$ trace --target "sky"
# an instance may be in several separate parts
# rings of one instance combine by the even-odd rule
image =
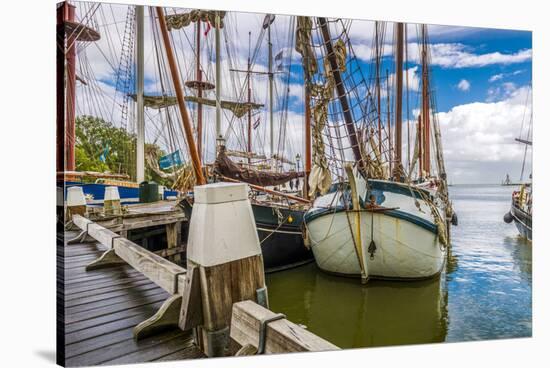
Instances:
[[[464,27],[430,26],[428,28],[431,57],[431,88],[437,102],[435,107],[442,134],[443,150],[448,177],[451,183],[500,183],[508,173],[513,180],[519,180],[525,148],[513,138],[525,138],[531,116],[532,32]],[[87,3],[77,3],[77,17],[100,30],[102,37],[97,43],[79,46],[77,73],[88,81],[94,78],[97,82],[77,86],[77,113],[98,115],[116,124],[126,124],[130,129],[133,121],[133,102],[128,102],[128,119],[124,119],[119,108],[124,94],[117,80],[117,71],[124,43],[124,30],[128,6]],[[290,64],[290,74],[276,74],[275,87],[278,97],[275,109],[276,122],[287,119],[284,153],[289,159],[303,153],[303,79],[300,56],[295,52],[291,52],[294,17],[277,16],[272,27],[273,56],[283,50],[286,64]],[[229,69],[245,69],[249,52],[259,46],[253,70],[267,72],[267,40],[261,29],[265,14],[229,13],[225,19],[226,25],[222,37],[222,99],[234,100],[245,91],[244,74]],[[146,8],[145,33],[145,92],[151,94],[162,94],[162,90],[172,91],[171,82],[160,70],[158,60],[164,58],[156,52],[162,43],[154,37],[153,20]],[[345,21],[358,64],[366,76],[372,71],[372,49],[374,33],[374,21]],[[175,132],[168,134],[166,115],[149,109],[146,113],[146,141],[157,143],[168,151],[186,146],[178,123]],[[194,78],[194,26],[170,33],[183,80]],[[411,92],[409,114],[414,118],[418,112],[418,96],[421,72],[418,61],[417,25],[407,24],[409,61],[404,67],[408,74]],[[263,108],[253,116],[260,124],[253,134],[254,151],[269,154],[268,108]],[[224,113],[222,126],[229,144],[244,150],[244,123]],[[213,57],[214,33],[212,29],[202,40],[201,56],[203,72],[208,80],[214,81],[214,61]],[[214,159],[214,109],[205,108],[205,161]],[[252,79],[254,101],[267,104],[268,84],[266,75],[257,74]],[[392,44],[393,23],[387,21],[383,65],[393,66]],[[281,107],[288,77],[288,110]],[[529,174],[531,151],[527,150],[526,178]],[[166,9],[167,14],[187,12],[187,9]],[[275,146],[282,133],[275,127]],[[96,94],[101,95],[102,103],[93,103]],[[191,118],[195,117],[194,105],[189,104]],[[173,116],[178,119],[178,113],[173,110]]]

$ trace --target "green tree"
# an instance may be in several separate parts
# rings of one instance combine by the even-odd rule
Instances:
[[[112,124],[100,118],[91,116],[77,116],[75,124],[75,149],[76,169],[79,171],[92,171],[127,174],[135,181],[135,158],[136,136],[126,131],[125,129],[116,127]],[[166,180],[161,178],[148,168],[146,168],[146,180],[154,180],[163,185],[171,185]],[[146,144],[147,149],[154,149],[160,156],[165,154],[158,146],[150,144]],[[106,153],[104,162],[100,159],[104,152]]]

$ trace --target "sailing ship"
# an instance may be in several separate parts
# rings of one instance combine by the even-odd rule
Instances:
[[[531,182],[532,176],[529,174],[529,180],[525,182],[523,180],[527,158],[527,154],[529,147],[532,147],[532,111],[527,126],[526,138],[521,138],[522,129],[523,131],[525,121],[522,121],[520,134],[520,138],[514,139],[518,142],[525,145],[521,172],[519,182],[521,183],[519,190],[513,192],[512,194],[510,210],[504,216],[504,222],[509,223],[514,222],[519,232],[520,236],[530,241],[532,240],[532,186]],[[525,111],[528,108],[529,94],[525,106]]]
[[[248,183],[251,187],[251,203],[264,259],[264,264],[267,272],[283,270],[313,261],[312,251],[304,245],[302,234],[302,219],[310,201],[299,196],[298,191],[290,193],[274,189],[287,183],[297,183],[297,179],[305,176],[305,172],[293,171],[280,171],[281,163],[290,162],[284,159],[282,154],[275,154],[274,139],[274,97],[273,88],[274,78],[271,33],[271,26],[275,19],[273,15],[269,14],[265,16],[262,28],[267,34],[268,54],[268,72],[256,72],[252,70],[252,61],[249,53],[246,70],[233,69],[229,71],[246,73],[247,100],[243,102],[232,102],[226,101],[226,105],[236,113],[235,106],[242,106],[240,114],[247,117],[247,132],[246,153],[227,149],[225,139],[221,138],[219,129],[220,123],[216,120],[217,153],[212,172],[212,181],[234,181]],[[270,150],[271,155],[269,159],[252,151],[252,131],[254,124],[252,120],[252,110],[261,108],[264,104],[252,103],[251,74],[267,74],[269,78],[269,116]],[[168,23],[174,28],[189,23],[183,20],[190,16],[190,12],[168,16]],[[179,202],[187,214],[191,218],[193,197],[190,193]],[[186,99],[198,103],[198,122],[202,121],[200,114],[203,103],[209,101],[201,97],[200,90],[196,97],[186,95]],[[216,118],[218,119],[220,109],[225,107],[214,100],[210,105],[216,107]],[[230,156],[245,158],[247,163],[234,163]],[[217,74],[215,89],[219,90],[221,79]],[[219,54],[219,36],[216,36],[216,55]],[[196,65],[200,64],[200,52],[196,52]],[[200,84],[200,80],[188,82],[186,84]],[[196,42],[198,50],[200,43],[200,36]],[[198,11],[204,14],[208,11]],[[220,66],[216,64],[217,71]],[[201,74],[197,72],[199,79]]]
[[[101,4],[81,3],[83,17],[76,23],[75,6],[66,2],[61,5],[58,23],[58,87],[58,153],[59,187],[82,186],[90,204],[102,204],[105,186],[118,186],[122,204],[136,202],[139,197],[139,183],[144,181],[146,167],[161,178],[173,181],[173,186],[164,190],[162,199],[184,198],[186,203],[192,203],[192,185],[225,180],[252,182],[244,177],[220,169],[219,162],[231,163],[223,169],[244,169],[260,172],[260,185],[279,185],[290,180],[294,183],[304,174],[295,170],[285,173],[280,169],[290,161],[274,148],[273,78],[271,32],[272,15],[266,16],[261,37],[267,32],[269,55],[269,70],[263,74],[269,76],[270,155],[268,159],[252,152],[251,132],[253,123],[251,119],[252,112],[264,106],[251,101],[250,75],[253,62],[249,59],[247,74],[248,101],[232,101],[222,99],[221,36],[224,25],[225,11],[192,10],[182,13],[167,9],[127,6],[124,26],[115,28],[124,30],[119,36],[121,43],[120,54],[112,53],[112,35],[106,34],[107,50],[101,50],[101,54],[113,69],[116,78],[115,97],[104,94],[85,52],[89,44],[100,39],[97,29],[108,30],[111,23],[101,26],[96,19],[104,21],[109,17]],[[104,105],[119,107],[120,127],[129,131],[135,128],[135,170],[131,176],[127,173],[81,173],[75,171],[75,139],[76,93],[77,87],[93,101],[94,112],[106,121],[112,121],[113,115]],[[301,225],[304,212],[310,200],[277,189],[254,186],[252,201],[264,254],[264,262],[268,272],[312,261],[311,251],[303,245]],[[159,166],[159,156],[145,146],[145,119],[158,130],[157,139],[165,139],[165,145],[172,153],[188,151],[187,163],[167,171]],[[228,137],[222,134],[222,111],[229,114],[231,124],[248,115],[248,148],[246,153],[222,149]],[[150,16],[153,44],[153,59],[158,74],[160,92],[145,91],[144,21],[147,9]],[[215,106],[215,135],[217,158],[215,163],[202,166],[207,157],[203,143],[207,141],[202,111],[204,106]],[[190,64],[185,57],[177,59],[172,44],[188,36],[179,29],[195,24],[194,58]],[[196,93],[184,95],[180,74],[194,62],[195,78],[184,83],[185,88]],[[215,84],[205,79],[212,55],[215,59]],[[215,47],[201,47],[201,38],[212,40],[207,35],[213,29]],[[244,154],[248,164],[235,164],[227,157]],[[205,67],[201,62],[200,56],[205,51],[211,51]],[[196,110],[192,120],[186,104],[196,104]],[[215,91],[215,98],[207,98],[211,91]],[[80,180],[98,177],[95,182]],[[64,126],[68,136],[63,140]],[[113,24],[120,23],[113,15]],[[200,29],[202,24],[206,25],[204,32]],[[77,64],[80,76],[76,77]],[[225,45],[229,45],[232,40],[226,40]],[[242,88],[237,82],[234,88]],[[82,85],[75,85],[78,79]]]
[[[450,225],[457,222],[448,194],[439,127],[432,104],[434,100],[429,87],[429,53],[426,25],[421,26],[420,50],[422,69],[422,104],[416,129],[416,143],[413,158],[405,164],[402,158],[403,64],[406,25],[398,22],[395,27],[396,52],[395,59],[395,105],[392,122],[390,104],[390,79],[386,70],[387,121],[382,123],[381,85],[380,66],[384,32],[378,21],[375,26],[375,97],[371,95],[369,86],[360,75],[345,24],[323,18],[317,18],[316,27],[308,21],[307,31],[317,28],[325,54],[312,68],[311,88],[318,91],[314,111],[320,111],[314,123],[325,129],[331,124],[336,125],[343,116],[347,137],[340,136],[336,144],[329,143],[331,151],[343,146],[342,140],[346,138],[355,161],[350,163],[344,153],[339,163],[340,172],[337,183],[330,185],[331,176],[326,156],[316,155],[313,171],[322,172],[322,180],[316,182],[312,174],[310,185],[318,188],[322,195],[317,198],[304,217],[307,239],[312,249],[318,266],[324,271],[347,276],[360,276],[365,283],[370,278],[397,279],[423,279],[439,274],[444,266],[450,241]],[[338,102],[340,106],[339,114],[328,120],[326,105]],[[342,36],[335,39],[331,38],[330,30],[338,26]],[[352,94],[360,90],[368,90],[362,101]],[[435,150],[435,168],[431,169],[432,142]],[[324,65],[324,73],[318,73],[318,65]],[[305,44],[301,49],[308,50],[314,46]],[[317,83],[312,81],[317,73]],[[419,171],[414,170],[419,161]],[[322,144],[318,139],[313,145]]]

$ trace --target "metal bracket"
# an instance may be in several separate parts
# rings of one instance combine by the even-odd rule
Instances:
[[[264,353],[265,351],[266,338],[267,326],[269,323],[277,320],[286,319],[286,315],[282,314],[283,313],[279,313],[274,316],[263,319],[260,322],[259,338],[258,349],[256,354],[259,355]]]
[[[257,303],[267,309],[269,309],[268,304],[268,300],[267,287],[263,287],[256,290],[256,297]]]
[[[206,331],[207,337],[207,357],[220,357],[224,356],[225,349],[228,343],[230,328],[226,327],[221,329],[212,331]]]

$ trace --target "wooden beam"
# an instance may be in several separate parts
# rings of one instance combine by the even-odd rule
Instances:
[[[127,239],[121,237],[114,239],[114,249],[116,254],[134,268],[143,274],[155,283],[172,295],[178,293],[178,275],[185,274],[186,269],[171,262],[143,248]]]
[[[253,189],[270,194],[284,197],[303,203],[310,204],[311,202],[310,200],[285,193],[273,190],[260,186],[252,184],[246,183],[247,184]],[[244,183],[244,182],[221,175],[222,179],[225,181],[236,183]]]
[[[75,215],[72,222],[81,229],[88,231],[88,235],[93,237],[109,249],[109,255],[116,256],[123,260],[135,269],[139,271],[162,288],[172,295],[182,291],[177,286],[181,284],[178,280],[178,276],[186,273],[186,269],[171,262],[145,249],[125,238],[81,216]]]
[[[325,351],[340,350],[337,346],[321,338],[301,327],[285,319],[282,319],[271,322],[267,325],[265,339],[265,353],[270,354],[294,352],[319,351]],[[249,300],[233,304],[230,337],[242,346],[251,345],[258,348],[260,338],[259,337],[261,321],[276,316],[275,313]]]

